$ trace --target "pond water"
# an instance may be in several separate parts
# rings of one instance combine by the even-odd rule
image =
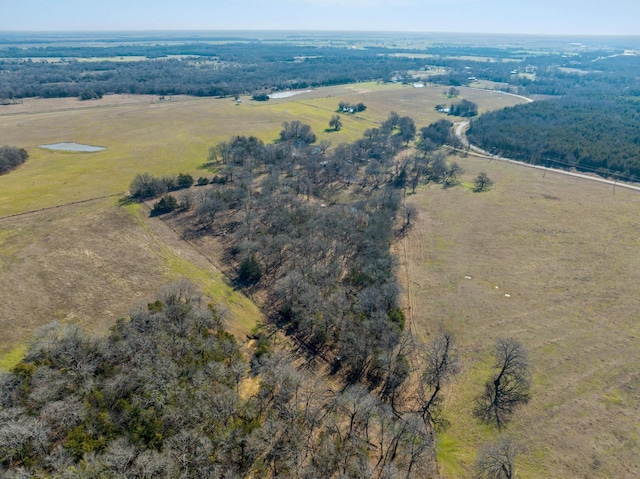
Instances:
[[[107,148],[96,146],[86,145],[73,142],[63,142],[59,143],[43,145],[39,147],[51,150],[62,151],[85,152],[95,152],[104,150]]]
[[[298,94],[303,93],[310,92],[313,90],[305,90],[303,91],[290,91],[280,92],[268,95],[270,99],[279,99],[291,97]]]

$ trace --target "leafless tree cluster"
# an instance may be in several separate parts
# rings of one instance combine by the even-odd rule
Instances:
[[[198,478],[205,477],[322,477],[359,478],[426,477],[432,464],[433,436],[416,414],[400,415],[361,385],[353,385],[340,392],[332,391],[323,380],[295,369],[290,357],[281,352],[266,353],[248,362],[233,337],[224,331],[224,312],[215,306],[205,307],[197,290],[190,283],[180,282],[167,287],[154,302],[118,322],[106,339],[92,338],[77,327],[54,324],[41,330],[23,362],[0,378],[0,476],[5,477],[118,477],[137,478],[170,477]],[[248,393],[242,389],[246,381],[259,385]]]
[[[404,204],[403,195],[408,186],[414,188],[424,181],[449,182],[455,174],[443,156],[424,150],[410,157],[398,154],[417,134],[412,118],[391,113],[379,128],[367,130],[362,138],[351,144],[341,144],[329,151],[328,145],[312,145],[315,138],[308,126],[296,121],[286,122],[276,143],[268,145],[253,137],[237,136],[212,148],[209,160],[226,177],[226,182],[197,198],[196,216],[210,226],[218,217],[217,228],[232,232],[233,243],[228,254],[236,265],[240,284],[265,291],[268,297],[267,306],[275,323],[287,328],[311,353],[332,361],[336,370],[343,370],[350,383],[364,380],[374,389],[380,387],[384,397],[391,401],[395,397],[396,383],[408,375],[407,357],[397,356],[397,348],[404,325],[404,317],[398,306],[399,287],[394,274],[394,259],[389,250],[393,239],[412,225],[416,215],[415,207]],[[345,201],[344,188],[354,188],[353,198]]]

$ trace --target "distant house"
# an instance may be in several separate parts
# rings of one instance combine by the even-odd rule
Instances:
[[[477,81],[477,78],[475,76],[472,76],[468,77],[468,80],[472,82],[475,81]]]
[[[414,83],[413,86],[415,88],[424,88],[425,86],[425,84],[423,83]]]

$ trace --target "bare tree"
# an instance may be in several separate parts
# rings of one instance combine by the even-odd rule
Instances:
[[[319,141],[318,146],[320,149],[322,154],[325,155],[327,151],[332,144],[331,140],[323,139]]]
[[[496,362],[494,367],[497,371],[493,378],[485,383],[485,389],[476,402],[475,415],[484,422],[496,424],[500,428],[508,421],[516,408],[520,405],[528,402],[530,395],[530,386],[531,382],[530,365],[527,354],[520,342],[513,338],[502,338],[497,340],[495,347],[495,354]]]
[[[413,224],[418,215],[418,210],[416,206],[412,204],[405,204],[403,209],[404,223],[402,228],[403,232],[410,228]]]
[[[457,356],[455,350],[455,341],[453,335],[447,331],[440,331],[435,339],[428,345],[424,360],[423,369],[419,386],[417,401],[420,407],[420,413],[424,422],[429,424],[435,427],[435,412],[441,401],[439,394],[443,385],[459,371],[459,365]]]
[[[481,192],[487,190],[493,185],[493,181],[488,177],[487,173],[483,171],[479,173],[479,174],[474,180],[475,186],[474,190],[477,192]]]
[[[456,185],[458,182],[459,176],[464,173],[463,168],[456,162],[451,162],[448,167],[445,171],[443,175],[443,186],[447,187]]]
[[[497,442],[486,445],[480,450],[475,466],[477,479],[514,479],[516,476],[515,459],[520,451],[519,447],[511,438],[500,438]]]
[[[209,191],[201,201],[196,210],[196,215],[203,226],[210,226],[214,221],[218,212],[226,210],[228,206],[222,198],[214,193],[213,194]]]

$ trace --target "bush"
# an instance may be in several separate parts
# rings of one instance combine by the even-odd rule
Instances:
[[[103,96],[101,92],[97,92],[93,90],[89,89],[85,89],[81,94],[80,96],[80,100],[83,101],[95,99],[101,99]]]
[[[187,188],[191,187],[194,183],[194,181],[193,177],[189,174],[185,174],[179,173],[177,179],[177,184],[178,188]]]
[[[252,96],[252,99],[256,101],[267,101],[271,98],[265,93],[260,93]]]
[[[147,172],[141,174],[137,174],[129,187],[131,196],[135,198],[142,199],[152,198],[161,194],[167,192],[167,185],[160,179],[154,177]]]
[[[200,186],[206,185],[210,183],[209,182],[208,178],[204,177],[199,177],[197,181],[197,185]]]
[[[20,149],[15,147],[8,146],[0,147],[0,174],[3,174],[15,168],[25,162],[28,157],[28,153],[24,149]]]
[[[219,176],[217,175],[213,177],[210,182],[212,184],[224,184],[227,182],[227,178],[223,176]]]
[[[249,284],[253,284],[260,280],[262,276],[262,267],[260,263],[255,254],[250,254],[241,262],[239,270],[239,279],[242,283]]]
[[[165,194],[159,201],[154,204],[152,211],[152,215],[159,215],[168,213],[178,208],[178,203],[175,197],[170,194]]]
[[[165,184],[166,188],[168,191],[172,191],[178,189],[178,180],[175,174],[170,174],[168,175],[164,175],[161,179],[161,181]]]

